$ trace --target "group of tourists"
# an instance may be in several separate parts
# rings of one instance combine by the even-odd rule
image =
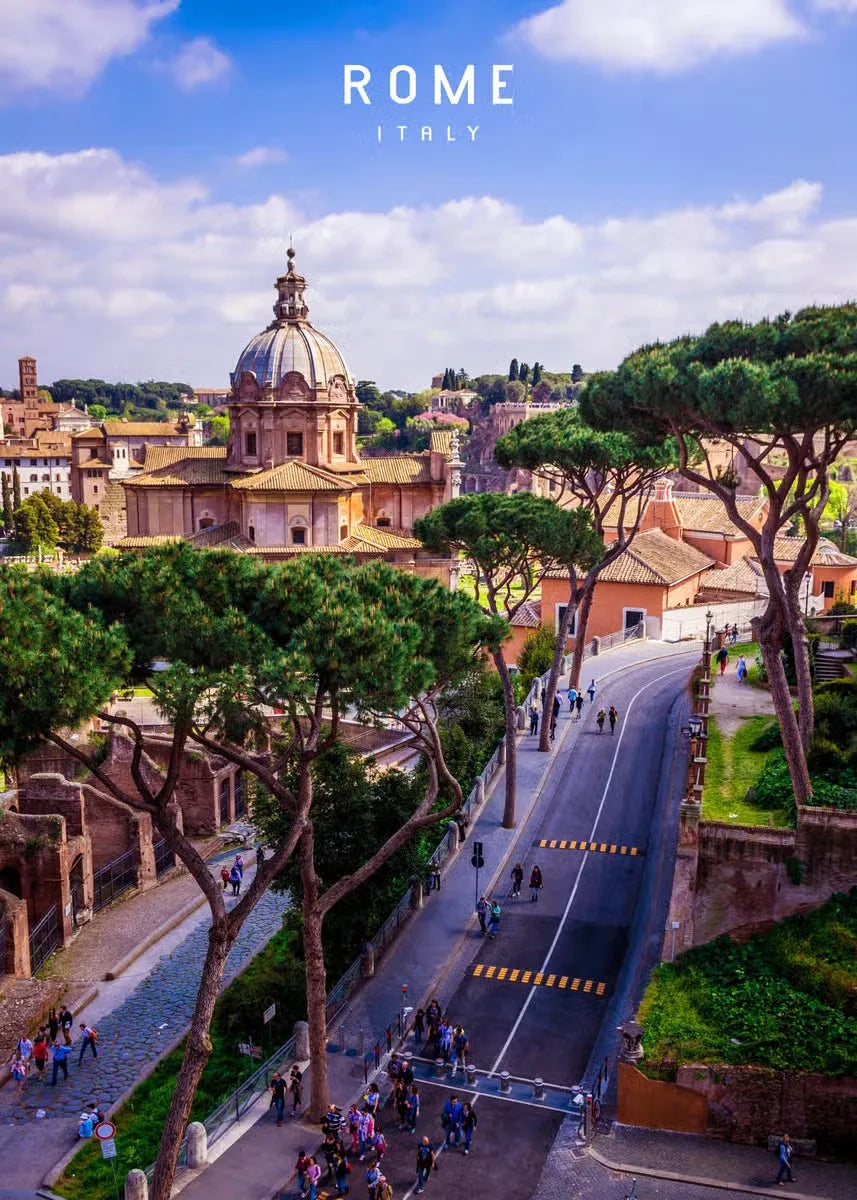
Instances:
[[[230,869],[224,862],[220,872],[223,890],[231,886],[233,896],[239,896],[244,872],[244,863],[243,856],[239,853],[236,857]]]
[[[75,1020],[70,1009],[63,1007],[58,1013],[55,1008],[51,1008],[47,1023],[41,1026],[32,1040],[25,1032],[19,1039],[15,1050],[9,1061],[12,1079],[17,1083],[19,1095],[23,1090],[26,1080],[33,1070],[38,1080],[44,1080],[45,1070],[50,1057],[52,1068],[51,1084],[55,1087],[60,1071],[64,1079],[68,1079],[68,1059],[72,1052],[72,1032]],[[91,1049],[94,1059],[98,1056],[97,1044],[98,1034],[96,1028],[80,1022],[79,1028],[81,1035],[78,1065],[82,1064],[87,1048]]]
[[[481,935],[496,938],[499,928],[502,909],[499,900],[495,897],[489,901],[485,896],[480,896],[476,906],[476,912],[479,923]]]
[[[531,902],[538,902],[539,894],[543,887],[543,877],[539,865],[534,865],[531,871],[529,885],[531,896]],[[511,898],[519,898],[524,878],[524,870],[521,862],[516,862],[511,872]]]
[[[293,1064],[288,1081],[279,1072],[275,1072],[269,1086],[272,1094],[270,1106],[276,1110],[277,1125],[282,1125],[283,1121],[286,1097],[287,1091],[292,1099],[291,1116],[296,1116],[302,1104],[302,1073],[297,1064]]]
[[[729,653],[724,644],[717,652],[715,656],[715,660],[719,667],[721,677],[725,674],[726,668],[728,663]],[[744,655],[740,655],[737,660],[736,665],[736,675],[739,683],[743,683],[749,673]]]
[[[567,691],[569,712],[577,721],[581,720],[585,694],[589,696],[590,705],[594,704],[597,690],[595,680],[591,679],[586,691],[570,686]],[[615,728],[619,718],[618,711],[614,705],[610,705],[609,709],[599,708],[596,719],[599,733],[603,731],[605,721],[609,722],[611,733],[615,733]],[[557,723],[561,710],[561,703],[559,697],[555,694],[551,710],[550,721],[550,740],[554,741]],[[530,735],[537,735],[540,717],[538,702],[534,700],[529,706]]]

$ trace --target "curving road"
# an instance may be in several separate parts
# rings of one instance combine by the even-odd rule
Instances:
[[[629,932],[640,894],[667,732],[667,717],[698,656],[697,652],[645,664],[615,676],[591,705],[587,698],[578,735],[559,751],[548,784],[532,816],[520,832],[515,853],[526,871],[520,899],[501,894],[503,917],[496,941],[475,935],[465,948],[460,983],[447,1009],[452,1018],[463,1023],[471,1042],[471,1060],[483,1069],[568,1085],[581,1079],[628,949]],[[562,1121],[562,1114],[524,1101],[478,1097],[475,1150],[468,1160],[458,1151],[444,1152],[428,1189],[448,1200],[497,1193],[507,1200],[527,1200],[534,1192],[544,1160]],[[398,1197],[411,1194],[414,1137],[392,1130],[389,1178]],[[437,1142],[441,1135],[439,1112],[451,1089],[423,1080],[421,1130]],[[614,703],[621,716],[614,735],[596,730],[595,711]],[[528,890],[530,868],[538,862],[545,884],[535,904]]]

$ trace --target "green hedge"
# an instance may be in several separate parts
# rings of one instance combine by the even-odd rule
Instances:
[[[761,936],[739,945],[724,937],[681,955],[675,963],[658,966],[641,1005],[639,1018],[645,1029],[643,1071],[652,1060],[651,1074],[663,1076],[665,1065],[699,1062],[758,1065],[772,1068],[819,1072],[831,1076],[857,1075],[857,891],[856,887],[846,895],[837,895],[813,914],[788,919]]]

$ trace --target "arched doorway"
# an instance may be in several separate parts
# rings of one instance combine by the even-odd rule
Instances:
[[[83,857],[81,853],[75,860],[69,873],[69,882],[73,922],[77,928],[78,922],[78,914],[85,906]]]

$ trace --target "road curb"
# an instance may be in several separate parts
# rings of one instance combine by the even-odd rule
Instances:
[[[712,1178],[673,1172],[658,1168],[651,1168],[636,1164],[632,1165],[614,1162],[591,1147],[587,1151],[588,1155],[601,1165],[611,1170],[634,1176],[643,1176],[722,1190],[735,1191],[754,1196],[784,1197],[788,1200],[824,1200],[816,1194],[809,1196],[805,1193],[797,1193],[790,1191],[780,1191],[778,1187],[755,1187],[719,1178]],[[834,1196],[829,1200],[838,1200]]]
[[[126,971],[132,964],[164,937],[171,932],[195,911],[206,903],[206,896],[201,891],[198,896],[162,924],[133,949],[108,970],[102,978],[106,981],[113,981]]]

